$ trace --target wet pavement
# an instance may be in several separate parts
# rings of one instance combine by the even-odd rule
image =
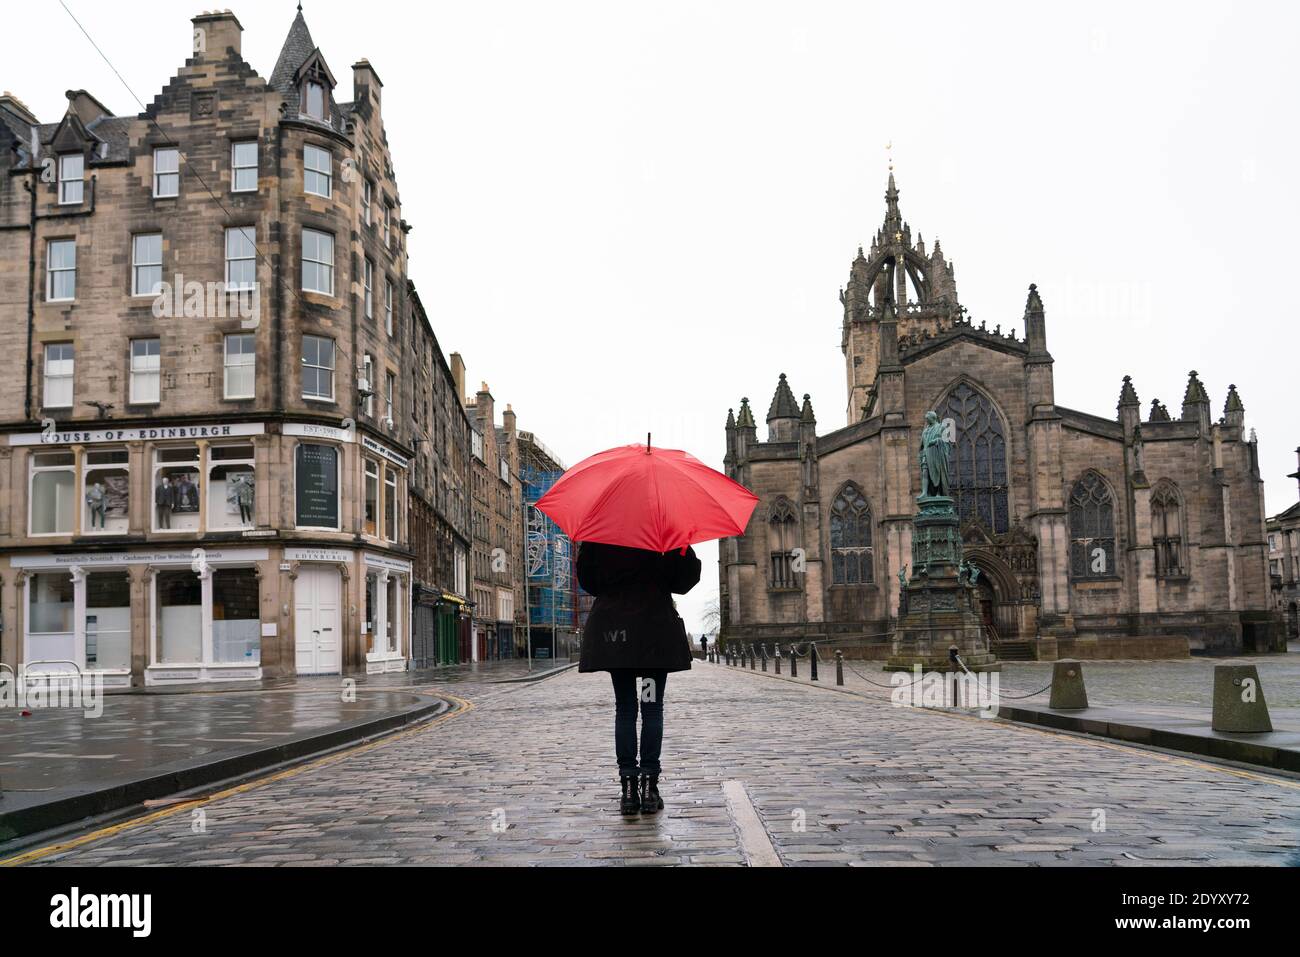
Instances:
[[[372,676],[334,676],[112,691],[95,700],[82,698],[76,707],[0,707],[0,840],[32,830],[13,815],[41,813],[41,827],[137,803],[147,781],[147,798],[169,792],[166,781],[174,775],[172,791],[201,777],[204,783],[220,779],[203,768],[228,768],[230,773],[242,773],[396,727],[446,706],[432,689],[472,685],[486,689],[499,683],[503,688],[562,666],[568,662],[536,662],[531,673],[526,661],[504,661]]]
[[[474,705],[360,749],[132,824],[31,850],[13,863],[98,865],[331,866],[354,864],[523,865],[739,865],[771,859],[785,866],[880,865],[1110,866],[1300,864],[1300,781],[991,720],[891,705],[888,700],[699,663],[667,681],[663,792],[668,807],[657,816],[621,817],[612,743],[613,699],[606,676],[568,672],[525,685],[462,680],[453,691]]]

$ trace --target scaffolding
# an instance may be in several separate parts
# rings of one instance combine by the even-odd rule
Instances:
[[[575,614],[577,589],[572,560],[572,542],[549,517],[536,508],[536,502],[549,491],[565,471],[563,464],[530,433],[519,432],[519,443],[523,500],[528,516],[525,549],[525,568],[529,587],[528,610],[529,621],[535,636],[539,633],[557,638],[562,647],[575,634],[577,625]]]

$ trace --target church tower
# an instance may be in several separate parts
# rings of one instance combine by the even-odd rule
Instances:
[[[934,334],[947,327],[964,312],[957,299],[953,264],[945,259],[938,240],[929,253],[919,233],[914,244],[909,224],[902,219],[898,202],[899,194],[891,166],[886,195],[886,216],[867,253],[860,247],[851,268],[849,280],[839,297],[844,308],[842,348],[846,364],[847,390],[847,425],[862,419],[874,389],[883,354],[893,354],[889,344],[882,341],[888,334],[900,339],[916,334]],[[897,318],[896,327],[881,326],[888,310]]]

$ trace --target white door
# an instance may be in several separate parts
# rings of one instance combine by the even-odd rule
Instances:
[[[302,568],[299,573],[295,586],[295,629],[296,671],[300,674],[341,674],[340,576],[337,570],[323,568]]]

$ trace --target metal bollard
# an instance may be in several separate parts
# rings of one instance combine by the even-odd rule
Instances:
[[[765,643],[760,643],[759,647],[761,656],[761,669],[764,673],[768,671],[768,663],[769,657],[767,653]]]
[[[839,687],[844,685],[843,660],[843,654],[842,650],[836,650],[835,656],[836,664],[836,683]]]
[[[750,670],[756,670],[756,659],[757,657],[751,643],[750,648]]]
[[[797,671],[797,657],[795,645],[791,645],[789,650],[790,664],[790,676],[793,678],[798,676]]]
[[[815,643],[810,643],[810,665],[811,669],[810,680],[814,681],[818,681],[818,655]]]
[[[774,674],[781,675],[781,650],[779,644],[774,642]]]

